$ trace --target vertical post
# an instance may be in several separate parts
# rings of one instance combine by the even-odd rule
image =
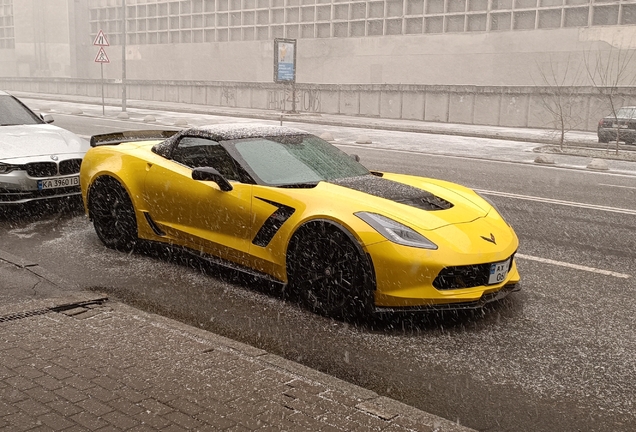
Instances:
[[[126,54],[127,24],[127,16],[126,0],[122,0],[122,5],[123,11],[122,15],[123,19],[122,32],[122,112],[126,112]]]
[[[100,62],[101,82],[101,88],[102,106],[102,110],[103,116],[105,116],[105,112],[104,93],[104,83],[103,66],[103,62]]]
[[[298,112],[296,110],[296,90],[295,81],[293,81],[292,84],[292,112],[294,113]]]

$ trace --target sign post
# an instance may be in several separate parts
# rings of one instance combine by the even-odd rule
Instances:
[[[296,71],[296,39],[288,39],[276,38],[274,41],[274,81],[277,83],[290,83],[292,87],[292,112],[296,113],[296,93],[295,89]]]
[[[104,87],[103,64],[106,63],[111,63],[104,49],[105,46],[109,46],[108,40],[102,30],[100,29],[93,43],[94,46],[100,46],[99,50],[95,58],[94,62],[100,63],[101,81],[102,110],[103,116],[105,115],[104,98]]]

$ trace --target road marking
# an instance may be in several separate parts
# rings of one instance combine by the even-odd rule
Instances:
[[[514,257],[518,258],[540,262],[574,269],[579,270],[620,278],[626,279],[632,277],[629,275],[585,266],[578,265],[570,263],[537,257],[516,253]]]
[[[613,207],[582,203],[546,198],[516,194],[512,193],[474,189],[476,192],[488,195],[498,196],[518,199],[539,202],[555,204],[567,206],[611,212],[632,215],[636,215],[636,210],[632,209],[619,208]]]
[[[601,182],[600,186],[605,186],[610,187],[623,188],[636,190],[636,187],[625,186],[621,185],[603,184]]]

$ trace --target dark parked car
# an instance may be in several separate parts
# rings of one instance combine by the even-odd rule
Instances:
[[[636,106],[625,106],[616,111],[616,116],[609,115],[600,120],[598,126],[598,141],[601,143],[607,143],[610,141],[622,141],[628,144],[634,144],[636,141]]]

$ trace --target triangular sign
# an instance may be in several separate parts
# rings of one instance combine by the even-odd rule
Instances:
[[[100,48],[94,61],[94,62],[105,63],[110,63],[110,61],[103,47],[100,47]]]
[[[94,47],[95,46],[109,46],[109,43],[105,35],[101,29],[100,29],[98,33],[93,42]]]

